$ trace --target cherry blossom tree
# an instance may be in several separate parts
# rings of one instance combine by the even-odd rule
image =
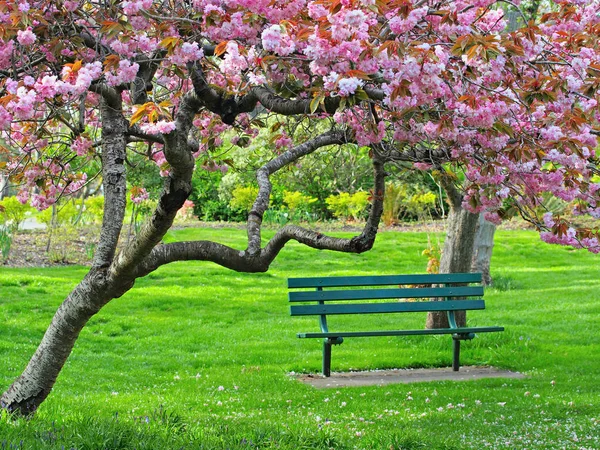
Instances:
[[[237,271],[264,272],[290,239],[315,248],[360,253],[372,248],[382,210],[386,163],[408,162],[422,168],[459,165],[469,179],[462,204],[472,212],[484,212],[488,221],[499,222],[508,201],[540,228],[543,240],[600,251],[598,229],[576,227],[549,213],[539,220],[533,215],[544,192],[577,203],[577,212],[600,218],[600,187],[597,164],[600,5],[597,1],[557,1],[555,10],[507,34],[503,3],[490,0],[453,1],[445,0],[236,0],[134,1],[10,0],[0,3],[0,118],[3,170],[19,188],[18,198],[42,210],[83,188],[91,179],[85,168],[100,161],[104,196],[104,218],[91,268],[58,309],[40,345],[20,377],[1,395],[1,408],[31,415],[49,394],[84,325],[109,301],[132,289],[136,279],[176,260],[208,260]],[[269,205],[271,174],[326,146],[347,145],[370,146],[374,171],[372,202],[364,230],[352,239],[333,238],[293,225],[284,226],[265,244],[261,238],[262,217]],[[239,135],[237,145],[244,147],[267,123],[265,117],[274,113],[298,124],[293,134],[270,128],[276,148],[271,159],[256,171],[259,192],[247,219],[248,246],[242,250],[207,241],[160,243],[190,193],[192,172],[199,158],[206,170],[220,169],[223,163],[214,153],[224,131],[235,130]],[[123,247],[118,245],[124,222],[128,175],[136,168],[127,164],[132,154],[145,155],[159,166],[165,182],[155,212],[135,237]],[[146,195],[143,185],[135,188],[135,202]]]

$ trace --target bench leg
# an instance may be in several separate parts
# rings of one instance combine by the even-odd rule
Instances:
[[[331,372],[331,349],[332,345],[329,341],[329,339],[325,339],[323,342],[323,357],[322,364],[323,374],[325,377],[329,377]]]
[[[459,371],[460,362],[459,364],[460,354],[460,340],[458,339],[453,339],[453,367],[452,365],[453,371]]]

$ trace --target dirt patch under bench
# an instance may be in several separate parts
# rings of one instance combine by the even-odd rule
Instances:
[[[352,386],[367,386],[449,380],[456,381],[466,381],[487,378],[525,378],[523,374],[516,372],[489,367],[464,366],[456,373],[449,368],[405,369],[376,370],[372,371],[333,373],[327,378],[317,374],[308,374],[294,375],[300,381],[318,388],[334,388]]]

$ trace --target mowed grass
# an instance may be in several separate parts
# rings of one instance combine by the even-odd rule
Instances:
[[[533,232],[498,232],[492,265],[496,286],[486,290],[486,310],[469,313],[469,324],[506,326],[504,333],[481,334],[462,346],[462,365],[490,365],[527,374],[526,379],[491,379],[463,382],[441,382],[318,390],[297,381],[288,374],[320,371],[321,343],[316,339],[296,339],[296,332],[318,330],[317,318],[290,318],[285,278],[306,276],[423,273],[427,260],[420,254],[427,243],[426,233],[381,232],[373,250],[362,255],[337,254],[289,244],[266,274],[239,274],[209,263],[189,262],[166,266],[136,283],[130,292],[106,306],[85,328],[50,397],[31,421],[0,415],[0,449],[243,449],[266,448],[297,449],[469,449],[492,448],[537,449],[600,449],[600,276],[598,255],[542,243]],[[87,271],[83,267],[0,270],[0,390],[6,389],[27,363],[59,303]],[[333,347],[333,371],[450,366],[452,353],[450,336],[347,339],[344,345]],[[397,320],[402,328],[423,327],[425,315],[407,314],[331,320],[331,329],[357,325],[364,329],[389,328]],[[171,233],[169,240],[212,239],[244,249],[245,231],[229,229],[187,229]]]

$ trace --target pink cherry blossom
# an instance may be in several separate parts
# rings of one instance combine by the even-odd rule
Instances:
[[[135,187],[131,189],[130,200],[136,205],[141,203],[149,198],[149,194],[145,188],[141,187]]]
[[[27,47],[33,45],[37,39],[30,26],[25,30],[19,30],[17,33],[17,41],[22,45]]]

